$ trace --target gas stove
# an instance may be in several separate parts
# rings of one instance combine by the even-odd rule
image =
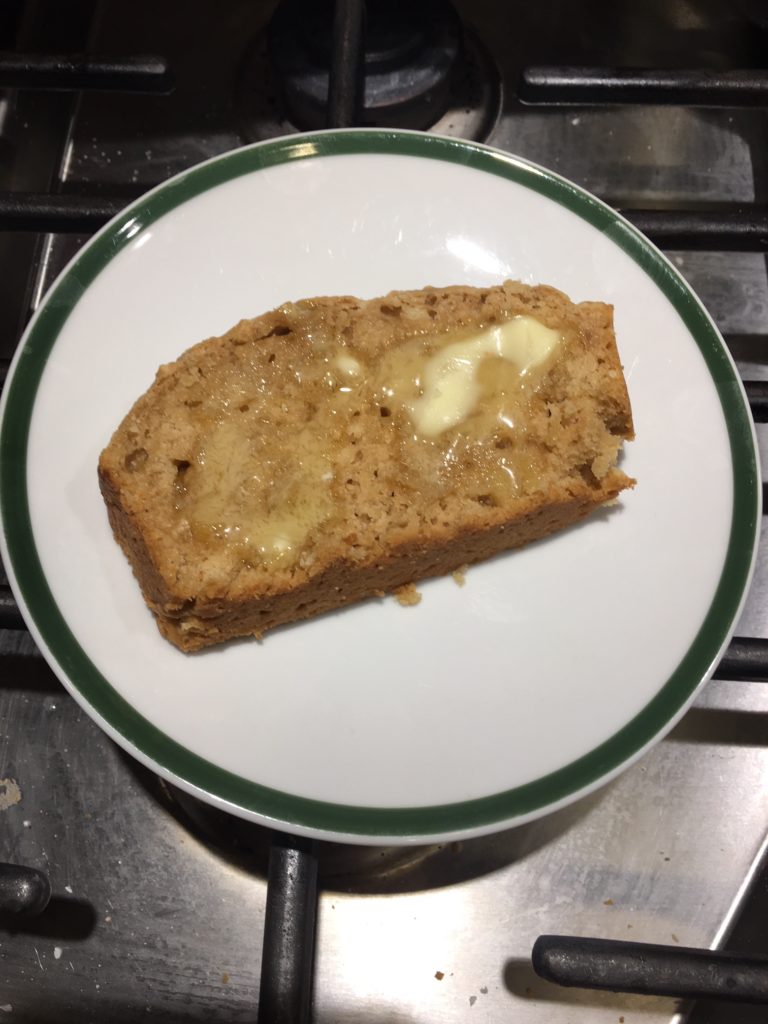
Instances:
[[[151,186],[202,160],[246,143],[332,123],[396,125],[482,141],[555,170],[622,210],[664,249],[703,300],[729,344],[749,391],[767,479],[768,308],[765,24],[758,5],[700,0],[642,5],[462,3],[407,5],[369,3],[365,24],[353,0],[339,0],[336,24],[332,4],[85,2],[15,1],[0,14],[0,287],[0,350],[6,367],[26,320],[63,267],[100,223]],[[584,800],[526,826],[467,842],[401,849],[321,844],[316,848],[319,890],[310,1018],[319,1022],[514,1021],[552,1024],[687,1019],[696,1024],[764,1020],[761,1009],[557,987],[533,973],[530,948],[542,932],[676,945],[768,952],[765,935],[750,926],[764,908],[768,757],[768,542],[765,538],[737,636],[713,681],[670,735],[624,775]],[[0,920],[0,1019],[27,1022],[253,1020],[259,1002],[270,834],[232,821],[169,788],[114,745],[68,696],[38,654],[5,586],[0,595],[0,818],[0,861],[38,868],[49,877],[53,894],[44,914]],[[366,60],[354,59],[365,26]]]

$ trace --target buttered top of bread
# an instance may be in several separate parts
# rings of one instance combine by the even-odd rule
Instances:
[[[165,532],[164,567],[193,592],[203,580],[285,576],[316,569],[340,556],[363,559],[423,532],[462,530],[475,519],[502,518],[547,492],[588,485],[599,489],[614,474],[618,448],[632,433],[631,414],[612,329],[612,310],[599,302],[574,305],[558,291],[509,283],[494,289],[429,289],[367,302],[351,298],[316,299],[289,304],[188,350],[177,362],[161,368],[154,386],[134,405],[103,456],[120,476],[122,502],[144,520],[144,530]]]

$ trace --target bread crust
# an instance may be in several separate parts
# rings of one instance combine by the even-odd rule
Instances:
[[[601,465],[599,478],[587,467],[496,507],[459,497],[425,497],[407,481],[398,487],[393,469],[384,488],[377,476],[391,457],[379,418],[364,410],[339,456],[339,492],[349,522],[332,537],[313,536],[307,558],[277,570],[199,555],[182,518],[173,512],[179,469],[189,465],[199,429],[201,381],[215,379],[223,363],[246,367],[249,374],[268,374],[286,351],[306,360],[307,335],[297,342],[291,335],[297,324],[325,323],[334,335],[347,337],[357,358],[369,359],[420,333],[449,331],[458,324],[473,326],[517,315],[532,315],[547,326],[577,331],[581,344],[572,368],[579,380],[554,381],[545,416],[558,420],[538,425],[545,438],[560,430],[563,452],[582,444],[585,435],[602,432],[593,447],[608,438],[616,450],[634,435],[630,404],[613,333],[611,307],[601,303],[574,304],[556,289],[507,282],[495,288],[477,289],[462,287],[396,292],[367,302],[350,297],[319,298],[289,305],[241,323],[224,335],[193,346],[174,363],[160,368],[154,384],[133,406],[100,456],[99,480],[114,535],[125,553],[162,634],[183,651],[193,651],[236,637],[262,634],[272,628],[396,590],[413,581],[444,574],[539,539],[571,525],[618,497],[633,481],[612,464]],[[270,405],[273,428],[279,434],[302,390],[282,388],[285,402]]]

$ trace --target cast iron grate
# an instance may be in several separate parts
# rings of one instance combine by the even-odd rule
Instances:
[[[74,54],[23,54],[3,50],[0,54],[0,89],[39,89],[50,91],[106,90],[111,91],[166,93],[173,89],[172,76],[165,60],[155,55],[145,55],[114,57]]]

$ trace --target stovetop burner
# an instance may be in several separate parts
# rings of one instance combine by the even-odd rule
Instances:
[[[424,891],[469,881],[490,874],[530,855],[565,832],[592,810],[599,797],[589,796],[567,807],[528,824],[484,837],[438,844],[404,846],[354,845],[324,841],[315,843],[319,881],[324,890],[363,894],[392,894]],[[152,781],[145,778],[145,784],[149,784],[180,824],[212,851],[258,876],[266,877],[273,834],[271,830],[223,811],[160,779]]]
[[[447,0],[422,0],[418,2],[375,0],[366,6],[362,29],[363,49],[359,122],[368,125],[425,129],[443,114],[448,104],[449,84],[460,56],[461,30],[458,17]],[[328,127],[327,103],[333,47],[334,4],[329,0],[320,4],[313,0],[286,0],[278,6],[269,28],[269,51],[278,86],[282,93],[289,115],[300,129]]]
[[[500,74],[489,54],[474,32],[465,26],[448,0],[426,0],[419,3],[375,1],[367,4],[363,30],[364,57],[360,71],[357,124],[433,131],[479,140],[488,138],[501,111]],[[271,120],[280,120],[279,110],[292,127],[304,130],[328,127],[327,99],[333,50],[333,3],[328,0],[320,4],[307,0],[285,0],[277,9],[267,31],[266,48],[268,56]],[[242,106],[249,113],[245,122],[254,122],[264,79],[263,41],[257,40],[245,67]],[[251,127],[249,138],[265,138],[263,119],[259,117],[258,137]]]

